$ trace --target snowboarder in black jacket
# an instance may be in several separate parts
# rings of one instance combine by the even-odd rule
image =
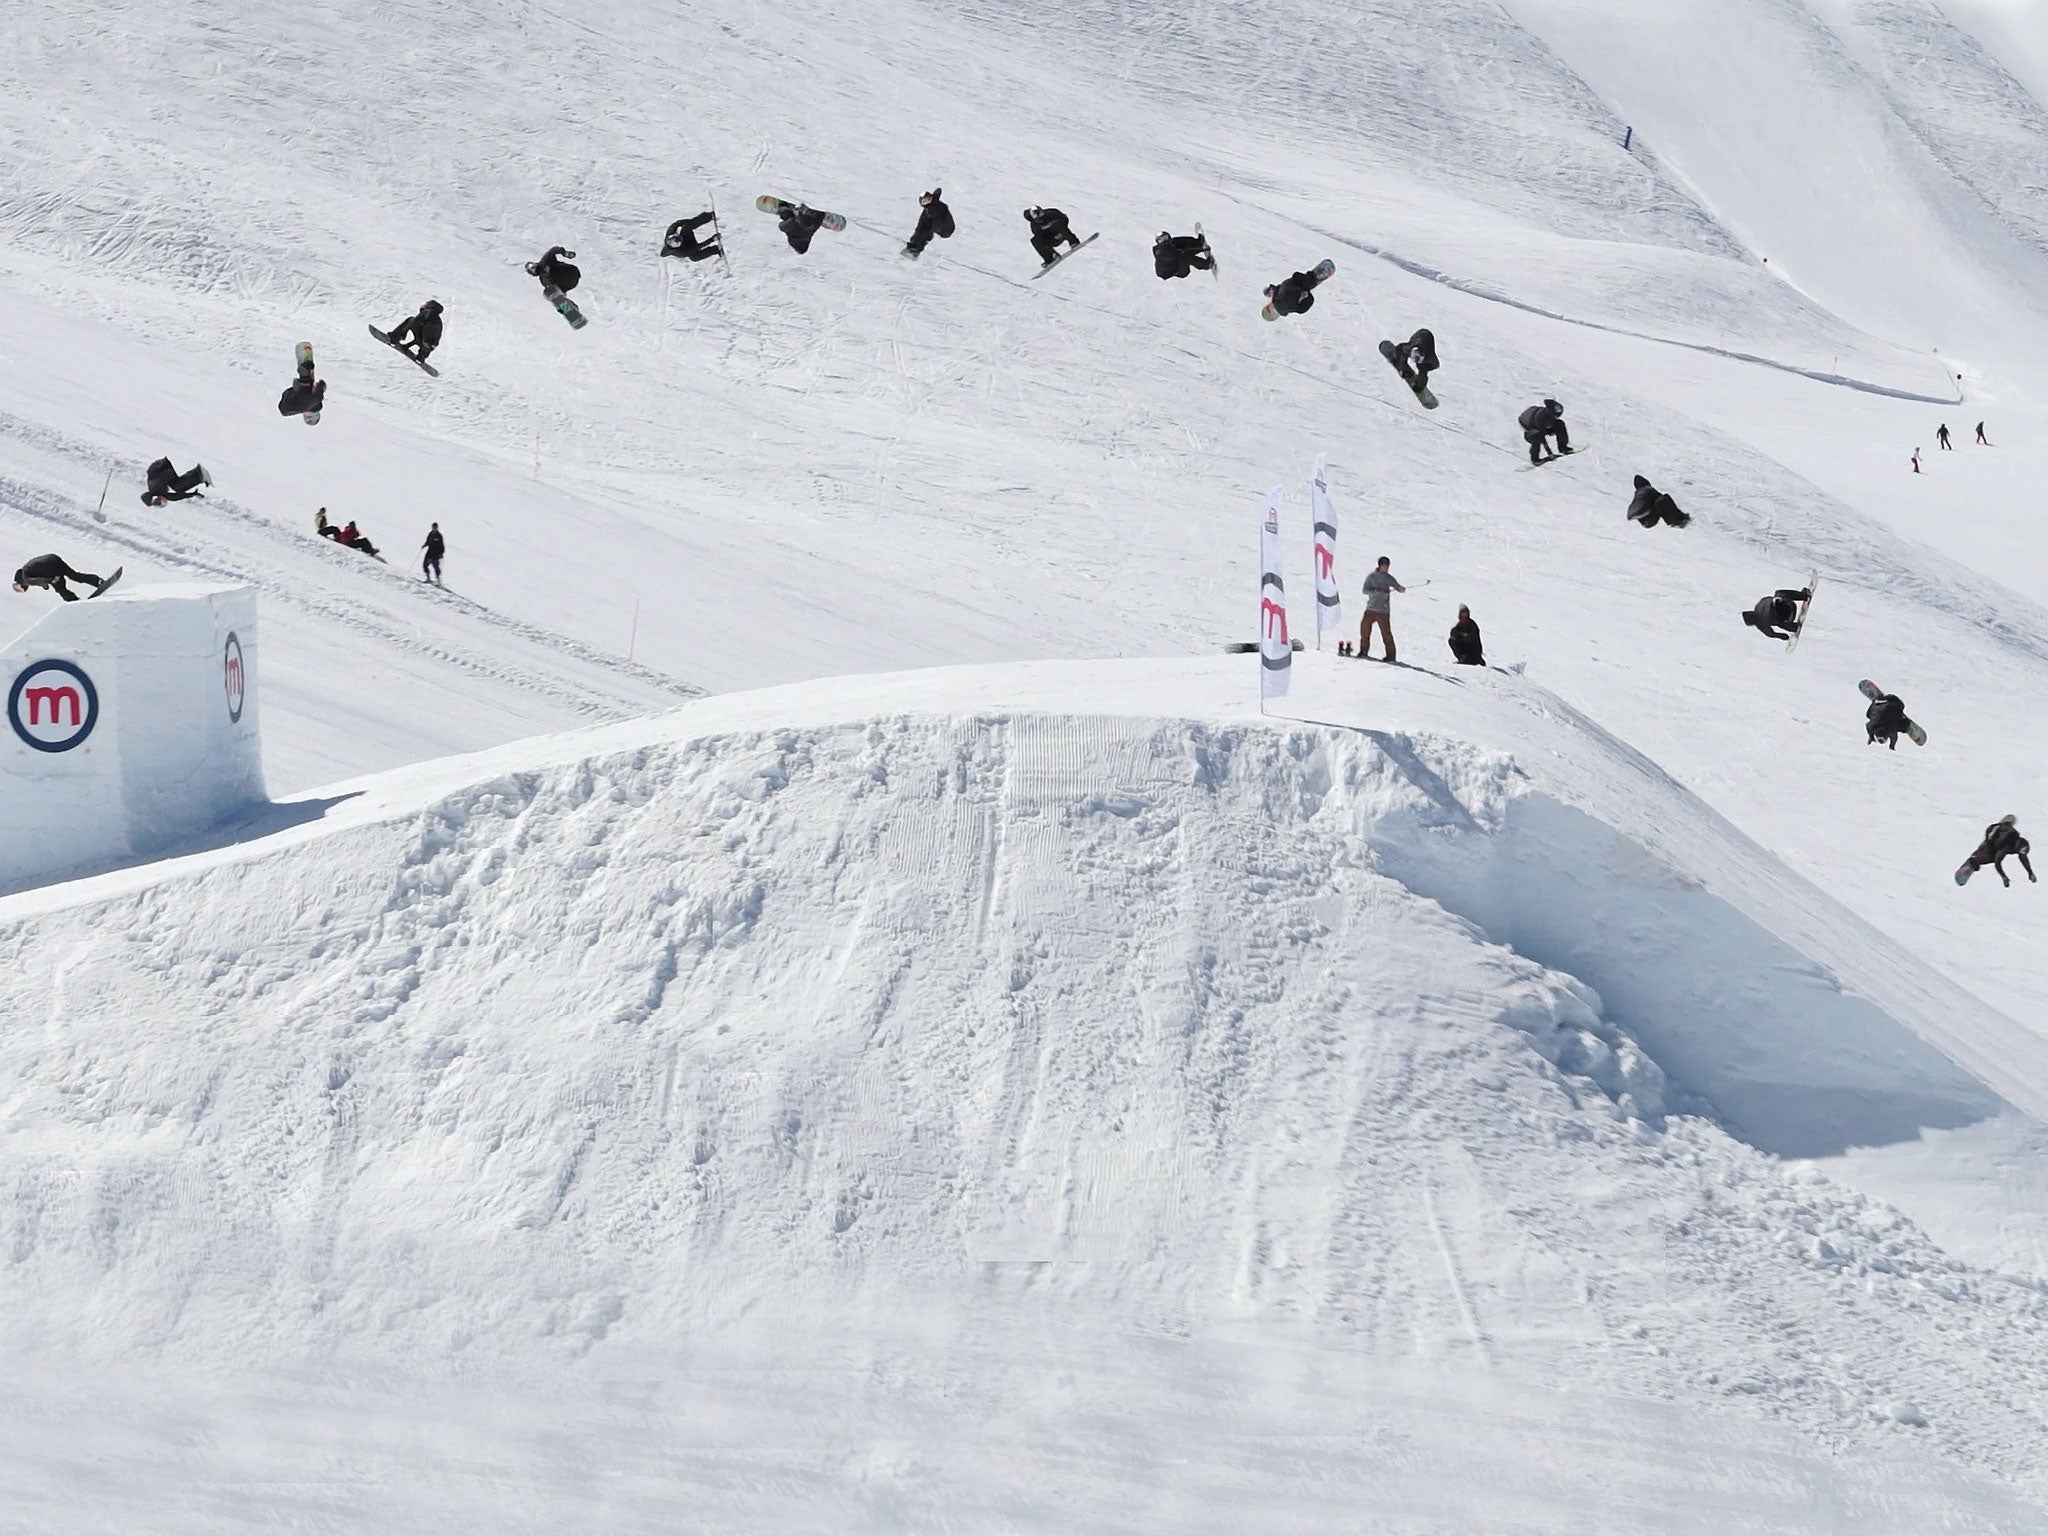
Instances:
[[[1871,701],[1866,713],[1867,744],[1875,744],[1882,741],[1894,752],[1898,735],[1908,730],[1910,722],[1901,700],[1897,695],[1885,693]]]
[[[572,264],[576,252],[557,245],[549,248],[545,254],[535,262],[527,264],[525,270],[537,278],[544,291],[551,288],[565,294],[576,288],[580,282],[581,270]]]
[[[1983,840],[1968,858],[1959,874],[1959,879],[1967,879],[1967,872],[1973,872],[1988,865],[1992,866],[2004,885],[2009,888],[2011,883],[2002,868],[2005,857],[2017,857],[2030,882],[2036,882],[2036,877],[2029,860],[2030,844],[2016,829],[2016,817],[2009,815],[1987,828]]]
[[[678,218],[667,228],[661,251],[662,257],[676,257],[696,262],[723,255],[721,238],[715,232],[709,239],[700,239],[697,232],[703,225],[715,223],[715,214],[709,210],[691,218]]]
[[[65,586],[67,581],[89,583],[96,594],[105,583],[99,576],[74,570],[58,554],[50,553],[30,560],[17,570],[13,579],[13,590],[18,593],[26,592],[30,587],[48,587],[67,603],[80,599]]]
[[[280,395],[277,408],[280,416],[305,415],[317,415],[323,407],[326,382],[313,378],[309,372],[302,371]]]
[[[1058,259],[1060,243],[1065,242],[1069,249],[1078,249],[1082,242],[1071,230],[1067,215],[1057,208],[1032,207],[1024,210],[1024,216],[1032,229],[1031,244],[1045,266],[1050,266]]]
[[[1267,286],[1265,296],[1275,311],[1282,315],[1298,315],[1313,307],[1314,301],[1313,290],[1320,280],[1314,272],[1297,271],[1279,284]]]
[[[1416,383],[1426,385],[1429,375],[1440,367],[1431,330],[1420,327],[1404,346],[1397,347],[1396,358],[1407,365],[1406,371],[1413,375]]]
[[[443,333],[442,306],[437,299],[425,301],[415,315],[401,322],[388,333],[388,343],[417,360],[424,363],[439,344]]]
[[[1768,637],[1780,640],[1788,639],[1800,630],[1799,605],[1811,600],[1810,589],[1781,589],[1760,599],[1753,608],[1743,613],[1743,621]]]
[[[1519,416],[1518,421],[1528,445],[1531,463],[1542,463],[1548,458],[1571,453],[1562,405],[1554,399],[1545,399],[1541,404],[1527,408]],[[1547,439],[1554,439],[1555,446],[1546,453]]]
[[[949,208],[943,200],[941,188],[935,188],[919,196],[921,211],[913,235],[903,248],[903,255],[913,258],[919,257],[933,238],[948,239],[955,233],[956,225]]]
[[[1466,665],[1485,665],[1481,633],[1467,606],[1461,605],[1458,612],[1458,620],[1449,633],[1449,644],[1456,663]]]
[[[801,255],[807,252],[817,231],[823,224],[825,215],[801,203],[784,202],[778,218],[779,226],[792,250]]]
[[[437,585],[441,585],[441,565],[445,550],[445,541],[437,522],[431,522],[429,532],[422,544],[423,554],[422,569],[423,579],[430,580]]]
[[[192,470],[178,474],[169,458],[161,458],[149,465],[146,472],[148,488],[141,498],[145,505],[160,506],[167,502],[193,498],[203,494],[195,488],[202,483],[209,486],[213,483],[203,465],[195,464]]]
[[[1193,270],[1212,270],[1214,263],[1206,238],[1200,235],[1176,237],[1163,230],[1154,242],[1153,252],[1157,277],[1164,279],[1186,278]]]
[[[1670,526],[1682,528],[1690,524],[1690,516],[1679,509],[1670,496],[1657,490],[1644,476],[1638,474],[1633,477],[1635,490],[1626,515],[1630,519],[1640,522],[1645,528],[1654,527],[1661,521]]]

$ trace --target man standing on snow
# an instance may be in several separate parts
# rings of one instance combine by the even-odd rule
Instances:
[[[1938,449],[1946,451],[1951,450],[1950,432],[1943,422],[1938,426],[1937,433]]]
[[[433,522],[422,546],[424,552],[422,564],[423,579],[429,580],[441,586],[441,565],[445,550],[445,542],[437,522]]]
[[[1383,556],[1378,559],[1375,570],[1364,580],[1366,605],[1361,622],[1358,658],[1367,659],[1372,630],[1376,624],[1384,640],[1384,661],[1393,662],[1396,658],[1396,648],[1391,629],[1391,593],[1407,590],[1390,573],[1390,557]]]
[[[1990,446],[1988,439],[1985,434],[1984,424],[1981,420],[1975,427],[1975,442],[1980,445]]]
[[[80,599],[66,587],[66,581],[76,581],[90,584],[96,594],[105,583],[99,576],[74,570],[57,554],[51,553],[28,560],[13,576],[13,590],[20,594],[35,586],[51,588],[63,601],[70,602]]]

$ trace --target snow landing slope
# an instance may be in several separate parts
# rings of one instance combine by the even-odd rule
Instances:
[[[577,1462],[628,1478],[581,1507],[629,1527],[1136,1529],[1350,1528],[1378,1509],[1388,1529],[2021,1530],[2048,1485],[2035,1371],[2048,1323],[2039,1289],[1960,1262],[1883,1204],[1769,1156],[1893,1142],[2010,1113],[2048,1081],[2037,1044],[1922,968],[1540,687],[1494,672],[1376,668],[1373,708],[1351,701],[1352,664],[1307,659],[1294,721],[1257,715],[1245,661],[966,669],[712,699],[671,716],[342,785],[323,817],[273,838],[0,902],[0,1061],[10,1082],[0,1337],[26,1359],[97,1358],[94,1391],[148,1477],[214,1478],[234,1452],[163,1455],[159,1371],[221,1373],[224,1402],[169,1410],[213,1439],[278,1398],[261,1443],[283,1468],[360,1439],[354,1414],[393,1411],[415,1426],[362,1508],[484,1530],[510,1507],[573,1509]],[[469,1395],[491,1395],[511,1489],[451,1470]],[[13,1457],[44,1457],[76,1389],[29,1374]],[[57,1485],[16,1467],[50,1512],[119,1511],[126,1495]],[[1963,1025],[2008,1052],[1966,1070],[1937,1051]],[[735,1447],[664,1443],[677,1413]]]

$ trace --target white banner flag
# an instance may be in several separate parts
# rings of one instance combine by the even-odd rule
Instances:
[[[1341,600],[1334,573],[1334,565],[1337,534],[1336,514],[1328,493],[1325,456],[1319,454],[1315,460],[1312,476],[1312,505],[1317,644],[1319,651],[1323,648],[1325,638],[1338,632],[1341,626]]]
[[[1266,699],[1286,696],[1290,680],[1292,648],[1286,610],[1279,521],[1284,489],[1277,484],[1269,493],[1264,509],[1260,540],[1261,570],[1259,625],[1262,705]]]

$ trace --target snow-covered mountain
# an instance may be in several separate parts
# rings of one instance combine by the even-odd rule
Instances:
[[[236,578],[261,590],[270,783],[312,810],[268,835],[1,901],[10,1520],[24,1529],[739,1529],[2030,1530],[2048,1518],[2039,1411],[2048,1221],[2038,887],[1948,875],[1994,817],[2035,827],[2048,676],[2048,588],[2029,495],[2043,467],[2048,55],[2024,7],[1729,0],[1128,5],[368,6],[24,1],[0,19],[15,84],[0,107],[0,545],[151,579]],[[1304,655],[1285,710],[1259,717],[1250,662],[1214,655],[1251,628],[1257,507],[1279,481],[1296,603],[1308,592],[1306,473],[1329,456],[1348,617],[1373,555],[1393,556],[1403,669]],[[1822,593],[1795,655],[1743,628],[1741,609],[1818,571]],[[367,337],[432,294],[449,310],[435,381]],[[717,198],[733,271],[660,260],[661,227]],[[519,267],[555,242],[576,249],[587,330],[564,327]],[[1586,455],[1527,474],[1516,411],[1559,397]],[[1859,678],[1899,691],[1931,740],[1893,753],[1863,743]],[[1039,282],[1019,209],[1039,202],[1103,238]],[[312,431],[274,411],[296,339],[314,340],[331,395]],[[1424,414],[1375,351],[1426,323],[1445,360]],[[800,196],[851,220],[797,258],[751,199]],[[1262,324],[1259,288],[1326,255],[1339,267],[1308,316]],[[140,467],[161,452],[214,473],[208,500],[142,509]],[[1159,282],[1150,237],[1201,220],[1221,272]],[[1450,668],[1441,637],[1464,602],[1507,672]],[[915,264],[896,253],[933,185],[961,224]],[[1623,521],[1636,472],[1694,514],[1683,532]],[[364,523],[388,567],[312,537],[317,506]],[[408,571],[429,519],[449,534],[448,592]],[[48,602],[4,593],[12,629]]]

